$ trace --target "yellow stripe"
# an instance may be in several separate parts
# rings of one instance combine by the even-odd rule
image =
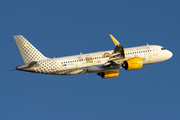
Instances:
[[[110,36],[113,41],[115,45],[118,45],[119,43],[110,33]]]

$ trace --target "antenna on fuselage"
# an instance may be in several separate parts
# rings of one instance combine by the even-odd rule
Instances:
[[[146,42],[147,46],[149,46],[148,42],[147,44]]]

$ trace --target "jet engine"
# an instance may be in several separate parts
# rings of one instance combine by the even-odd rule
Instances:
[[[119,70],[117,69],[112,69],[114,70],[110,70],[98,73],[97,75],[101,76],[103,78],[108,78],[117,77],[119,74]]]
[[[123,63],[122,67],[126,69],[124,70],[134,70],[142,68],[143,64],[142,59],[139,57],[133,57],[135,58],[131,58],[127,60]]]

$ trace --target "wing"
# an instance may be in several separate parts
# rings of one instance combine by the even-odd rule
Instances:
[[[116,67],[121,67],[121,66],[125,59],[124,50],[124,49],[120,43],[110,34],[110,36],[113,41],[115,45],[115,48],[113,52],[112,52],[110,57],[108,61],[103,65],[102,66],[102,67],[106,67],[110,66],[113,67],[111,66]]]

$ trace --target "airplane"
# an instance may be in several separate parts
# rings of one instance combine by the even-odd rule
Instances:
[[[111,50],[91,53],[75,55],[71,56],[55,58],[50,58],[46,57],[39,51],[25,38],[21,35],[18,35],[14,36],[14,38],[16,42],[22,57],[24,61],[24,64],[17,66],[16,69],[17,70],[35,73],[47,74],[56,75],[73,75],[87,73],[96,73],[103,78],[110,78],[117,77],[119,74],[119,69],[123,68],[128,71],[133,70],[141,69],[143,65],[145,65],[164,61],[169,59],[173,56],[172,52],[159,45],[149,45],[127,48],[123,48],[123,47],[110,33],[110,36],[115,45],[115,46],[114,50]]]

